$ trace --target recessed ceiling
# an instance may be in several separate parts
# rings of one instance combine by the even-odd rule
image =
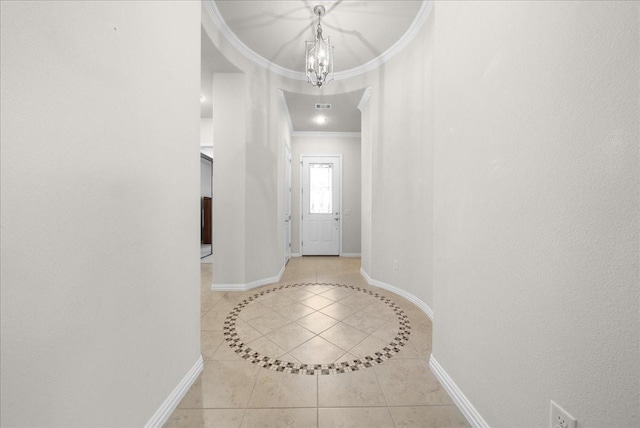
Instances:
[[[327,11],[322,20],[325,36],[330,36],[334,51],[334,68],[337,78],[363,68],[374,68],[403,47],[417,31],[428,15],[430,3],[424,0],[402,1],[359,1],[351,0],[329,1],[288,0],[282,1],[206,0],[205,5],[212,19],[227,39],[249,57],[273,70],[289,77],[304,78],[304,41],[313,39],[317,18],[313,13],[313,7],[317,4],[323,4]]]
[[[321,4],[326,8],[326,13],[322,20],[324,35],[329,36],[334,47],[334,67],[336,80],[351,77],[373,69],[385,62],[409,43],[426,19],[431,9],[431,0],[358,1],[354,0],[324,1],[316,0],[204,0],[204,4],[213,23],[229,43],[254,62],[286,77],[305,80],[304,42],[313,39],[318,17],[313,14],[314,5]],[[284,92],[294,132],[360,132],[360,112],[357,108],[365,89],[359,91],[335,95],[306,95]],[[224,66],[218,64],[204,65],[210,58],[223,58],[203,31],[203,75]],[[332,103],[332,110],[319,111],[314,108],[317,103]],[[210,107],[203,105],[203,118],[211,115]],[[209,91],[203,79],[203,91]]]
[[[357,107],[364,93],[364,89],[362,90],[335,95],[306,95],[284,91],[285,100],[289,111],[294,132],[361,132],[361,121],[360,112]],[[331,110],[316,110],[316,103],[331,104]],[[321,118],[327,121],[319,120]]]

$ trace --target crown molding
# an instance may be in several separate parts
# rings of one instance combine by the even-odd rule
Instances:
[[[231,45],[248,59],[268,70],[285,77],[296,80],[306,81],[307,77],[305,73],[289,69],[278,65],[268,60],[254,51],[241,41],[238,37],[230,28],[222,16],[214,0],[205,0],[204,5],[213,23]],[[404,34],[387,50],[375,58],[360,66],[347,70],[335,72],[333,76],[333,80],[341,80],[355,77],[373,70],[387,62],[413,40],[416,35],[422,26],[426,21],[433,8],[433,0],[421,0],[422,4],[412,23]]]
[[[300,137],[323,138],[361,138],[361,132],[334,132],[312,131],[295,131],[292,133],[292,137]]]

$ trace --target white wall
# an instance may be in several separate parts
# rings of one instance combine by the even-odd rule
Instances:
[[[200,357],[199,328],[199,104],[200,4],[190,2],[1,2],[2,75],[1,158],[1,395],[1,426],[143,426]]]
[[[200,130],[200,142],[201,146],[209,147],[213,145],[214,132],[213,131],[213,117],[208,118],[202,117],[200,120],[201,125]]]
[[[246,180],[245,165],[246,161],[245,128],[245,98],[241,95],[246,92],[246,79],[243,73],[215,73],[213,77],[214,103],[214,114],[215,166],[213,170],[213,193],[215,197],[213,201],[213,281],[219,284],[244,284],[246,276],[246,256],[245,241],[246,227],[245,223],[247,207],[245,198],[246,192]]]
[[[397,287],[412,294],[428,305],[432,305],[432,252],[433,156],[433,12],[415,38],[407,47],[369,77],[371,96],[362,113],[363,193],[363,237],[362,266],[366,273],[375,280]],[[398,261],[399,270],[394,270],[394,260]]]
[[[288,82],[251,62],[227,43],[208,17],[204,17],[202,25],[214,45],[244,76],[245,85],[234,92],[215,87],[215,74],[213,95],[215,158],[214,179],[214,248],[226,249],[215,236],[216,225],[223,225],[230,235],[223,239],[229,243],[232,253],[224,253],[231,258],[232,265],[224,263],[220,258],[217,267],[214,253],[213,288],[230,285],[234,288],[268,282],[277,277],[284,265],[284,233],[283,208],[284,186],[284,145],[288,143],[290,137],[279,96],[280,88],[288,88]],[[224,144],[219,137],[219,126],[233,128],[235,147],[222,156],[218,144]],[[238,189],[232,201],[234,210],[228,210],[226,203],[219,199],[218,188]],[[220,210],[227,210],[227,221],[215,219]],[[228,114],[219,110],[226,110],[229,104],[233,111]],[[203,13],[207,14],[206,3],[202,3]],[[217,115],[228,118],[224,120],[216,119]],[[227,168],[228,175],[219,168]],[[226,95],[220,98],[220,90]]]
[[[361,232],[361,214],[360,210],[361,200],[361,169],[360,138],[293,136],[292,141],[292,253],[300,253],[300,199],[301,193],[300,165],[301,155],[342,155],[342,221],[343,234],[342,253],[360,254],[361,250],[360,242]],[[346,215],[347,209],[352,214]]]
[[[436,117],[434,254],[434,328],[433,355],[492,427],[549,427],[549,399],[553,399],[578,419],[579,427],[631,427],[640,425],[639,284],[638,270],[639,86],[639,2],[438,2],[436,6]]]
[[[200,134],[200,138],[201,152],[208,156],[212,158],[213,156],[213,139],[214,135],[213,126],[213,117],[201,117]],[[211,93],[207,96],[211,97]]]

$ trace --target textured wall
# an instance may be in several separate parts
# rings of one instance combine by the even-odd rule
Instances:
[[[639,90],[639,2],[439,2],[436,6],[436,112],[434,255],[434,356],[492,427],[543,427],[549,425],[549,400],[554,400],[577,418],[580,427],[639,426],[639,384],[640,380],[638,256]]]
[[[199,107],[200,4],[185,2],[1,2],[2,77],[1,146],[1,360],[1,426],[143,426],[199,358]]]
[[[363,220],[363,242],[369,242],[370,252],[364,249],[362,263],[369,276],[407,291],[431,306],[432,302],[432,265],[433,149],[433,55],[434,43],[433,28],[434,16],[433,11],[412,42],[386,64],[368,77],[371,87],[371,96],[363,116],[363,184],[371,196],[365,195],[363,202],[363,213],[371,217]],[[394,260],[398,261],[399,270],[394,270]]]
[[[245,144],[246,126],[246,107],[244,94],[246,93],[246,76],[241,73],[215,73],[213,79],[213,123],[215,145],[213,171],[213,284],[241,284],[246,282],[246,251],[245,247],[247,202],[245,198],[246,192],[246,178],[245,169],[247,148]]]

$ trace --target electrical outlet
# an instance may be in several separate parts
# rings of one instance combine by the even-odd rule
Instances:
[[[397,271],[398,269],[399,271],[399,264],[398,260],[393,260],[393,269]]]
[[[576,419],[565,410],[552,400],[551,401],[550,424],[550,428],[577,428],[577,424]]]

